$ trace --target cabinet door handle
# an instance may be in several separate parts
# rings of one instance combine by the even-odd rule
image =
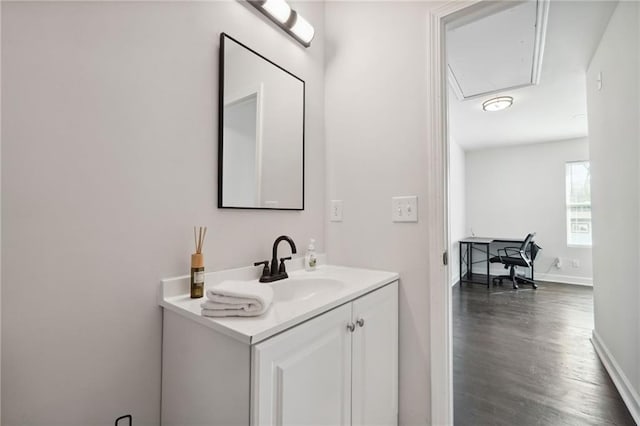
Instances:
[[[359,327],[363,327],[365,323],[364,319],[362,318],[361,318],[356,321],[356,322]]]
[[[350,332],[354,332],[356,327],[355,324],[351,323],[349,323],[348,325],[347,323],[347,328]]]

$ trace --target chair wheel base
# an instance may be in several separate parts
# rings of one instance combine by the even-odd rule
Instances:
[[[519,285],[531,285],[533,289],[537,289],[538,285],[533,280],[526,278],[518,276],[514,278],[514,277],[506,275],[504,276],[499,276],[492,278],[493,283],[494,287],[497,284],[501,286],[503,285],[503,280],[507,280],[507,281],[512,283],[512,289],[519,289]]]

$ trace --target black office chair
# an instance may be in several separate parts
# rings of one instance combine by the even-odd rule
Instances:
[[[512,283],[514,289],[518,289],[518,282],[532,285],[533,289],[537,289],[537,284],[532,280],[523,276],[516,275],[516,267],[521,267],[530,268],[533,261],[537,255],[538,251],[541,249],[533,240],[535,233],[526,235],[527,236],[520,247],[507,247],[498,249],[498,256],[495,256],[490,259],[490,263],[500,263],[504,265],[505,269],[510,269],[509,275],[503,275],[493,278],[494,286],[498,280],[501,285],[504,279],[509,279]]]

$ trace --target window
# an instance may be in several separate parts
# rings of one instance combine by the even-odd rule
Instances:
[[[585,246],[590,247],[592,243],[590,176],[590,165],[588,161],[566,162],[566,197],[567,219],[567,244],[570,246]]]

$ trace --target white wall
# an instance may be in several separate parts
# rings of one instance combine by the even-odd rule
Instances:
[[[326,2],[326,79],[327,200],[338,199],[344,202],[343,222],[330,222],[327,227],[327,246],[330,261],[400,272],[399,322],[400,352],[399,405],[400,423],[404,425],[428,424],[430,420],[429,292],[427,250],[429,237],[444,230],[431,227],[425,219],[429,209],[437,208],[427,196],[428,183],[432,176],[428,167],[429,133],[427,126],[427,83],[429,77],[426,58],[429,40],[427,34],[428,11],[439,4],[430,2]],[[391,197],[396,195],[418,195],[419,223],[391,223]]]
[[[249,6],[230,0],[225,2],[2,2],[2,287],[2,404],[4,425],[112,425],[116,416],[131,412],[136,425],[159,425],[161,314],[156,298],[160,278],[187,274],[193,246],[192,225],[209,225],[204,254],[208,270],[242,266],[269,257],[272,241],[280,234],[290,234],[303,250],[309,238],[316,237],[318,250],[324,250],[324,89],[323,4],[310,1],[294,5],[316,28],[316,40],[306,50]],[[306,211],[300,212],[218,210],[216,206],[218,39],[223,30],[307,81],[306,138]]]
[[[524,237],[530,232],[537,232],[535,240],[543,249],[535,260],[536,279],[592,285],[592,248],[567,247],[566,224],[565,164],[569,161],[589,160],[588,140],[584,138],[571,140],[470,151],[466,152],[466,223],[468,235],[504,237]],[[498,264],[493,264],[492,273],[505,274],[504,269]],[[552,265],[557,256],[564,260],[561,270]],[[484,271],[487,263],[474,265],[476,269]],[[572,259],[580,262],[578,267],[572,267]]]
[[[2,359],[2,321],[1,322],[2,314],[1,306],[2,282],[2,244],[0,244],[0,385],[2,381],[1,369]],[[2,224],[2,199],[1,195],[2,181],[2,173],[1,171],[2,159],[2,108],[0,104],[0,225]],[[0,45],[2,38],[2,8],[0,4]],[[2,402],[1,384],[0,387],[0,424],[2,424]],[[2,241],[2,226],[0,226],[0,242]],[[0,65],[0,81],[2,81],[2,68]],[[0,83],[0,99],[2,99],[2,86]],[[0,58],[0,64],[2,62]]]
[[[639,53],[640,47],[640,5],[636,2],[619,2],[587,72],[587,93],[592,173],[592,201],[594,226],[593,239],[594,274],[594,303],[595,335],[606,348],[635,394],[635,414],[638,421],[640,382],[640,327],[639,320],[640,291],[638,280],[640,257],[639,239],[640,235],[640,185],[639,181],[640,131],[638,126],[640,90],[638,81],[640,77]],[[598,73],[602,73],[602,90],[598,90],[596,81]]]
[[[459,246],[458,241],[468,236],[466,222],[466,153],[454,139],[450,137],[449,148],[449,208],[450,246],[450,258],[451,286],[460,280],[459,266]]]

